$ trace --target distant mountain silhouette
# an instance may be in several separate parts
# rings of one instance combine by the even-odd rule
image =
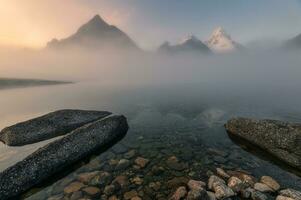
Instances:
[[[285,42],[284,47],[288,49],[293,49],[291,50],[297,49],[301,50],[301,34],[300,34],[295,37]]]
[[[54,38],[52,41],[48,42],[47,47],[50,48],[60,49],[64,49],[72,47],[76,47],[94,49],[118,48],[125,49],[130,49],[137,50],[139,49],[133,40],[118,28],[112,25],[107,24],[99,15],[96,15],[88,22],[80,27],[77,32],[69,37],[59,40]]]
[[[211,50],[201,41],[194,36],[192,35],[183,40],[178,44],[174,45],[170,45],[169,41],[164,43],[159,47],[158,51],[160,52],[171,53],[196,53],[207,54],[211,53]]]

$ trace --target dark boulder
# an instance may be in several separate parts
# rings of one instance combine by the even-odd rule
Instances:
[[[251,145],[258,148],[274,158],[275,158],[298,170],[301,170],[301,124],[297,124],[289,123],[273,120],[261,120],[241,118],[236,118],[228,121],[225,127],[229,135],[235,139],[239,139],[246,142]]]
[[[49,139],[65,134],[73,130],[86,124],[97,120],[105,117],[111,114],[111,113],[103,111],[94,111],[72,110],[60,110],[23,122],[19,123],[9,127],[3,129],[0,133],[0,140],[6,144],[10,146],[20,146],[30,144]]]
[[[37,151],[30,155],[22,161],[0,173],[0,196],[2,200],[13,198],[17,196],[38,184],[50,178],[55,174],[63,170],[81,160],[82,160],[95,152],[100,152],[105,150],[111,146],[123,137],[124,137],[128,129],[128,126],[126,118],[122,116],[110,116],[85,125],[69,133],[65,136],[37,150]]]

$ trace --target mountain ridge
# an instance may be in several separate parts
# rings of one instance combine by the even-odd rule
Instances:
[[[72,47],[88,48],[92,49],[105,48],[103,49],[110,48],[116,48],[127,49],[138,50],[139,48],[133,40],[125,33],[115,26],[110,25],[103,20],[100,15],[96,15],[86,23],[79,27],[77,31],[73,34],[66,38],[58,40],[59,39],[54,39],[47,43],[48,48],[60,49],[64,49]]]
[[[211,51],[203,42],[193,35],[190,35],[177,44],[173,45],[172,45],[168,42],[164,42],[159,48],[158,50],[159,52],[172,53],[172,54],[177,53],[195,53],[210,54],[211,52]]]

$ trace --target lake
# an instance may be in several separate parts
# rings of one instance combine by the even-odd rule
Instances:
[[[130,129],[126,137],[120,142],[103,154],[94,156],[90,163],[86,163],[75,171],[66,175],[66,177],[55,181],[28,199],[41,199],[62,194],[66,183],[70,183],[79,173],[99,170],[108,172],[113,178],[123,175],[131,179],[138,176],[144,179],[143,185],[130,184],[129,188],[143,192],[150,196],[147,192],[150,183],[160,183],[158,187],[150,192],[157,197],[166,197],[169,190],[169,181],[174,177],[186,177],[202,179],[209,170],[214,171],[216,167],[245,170],[258,177],[265,175],[273,176],[284,187],[290,187],[301,190],[301,178],[295,175],[265,159],[256,156],[245,151],[230,140],[223,126],[229,118],[236,116],[277,119],[295,122],[301,122],[300,95],[296,95],[298,86],[288,88],[284,87],[271,87],[267,84],[262,87],[256,87],[256,82],[252,87],[244,86],[235,83],[209,82],[185,83],[169,85],[125,87],[121,86],[105,86],[99,81],[83,81],[73,84],[0,90],[0,103],[2,107],[0,111],[0,124],[1,128],[59,109],[72,109],[105,110],[124,115],[128,118]],[[15,148],[0,144],[0,171],[13,164],[49,141]],[[125,158],[132,163],[138,155],[149,160],[148,166],[141,171],[128,166],[119,170],[115,170],[111,163]],[[179,161],[179,166],[174,168],[166,166],[166,161],[174,155]],[[151,175],[152,169],[163,167],[162,174],[158,176]]]

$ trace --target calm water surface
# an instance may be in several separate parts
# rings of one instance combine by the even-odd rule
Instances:
[[[162,183],[161,188],[166,191],[164,183],[173,177],[187,176],[200,179],[204,173],[217,167],[223,167],[227,169],[241,169],[249,171],[257,177],[264,175],[269,175],[276,178],[283,187],[301,188],[301,178],[280,168],[270,162],[257,157],[243,150],[231,141],[224,130],[223,125],[230,117],[237,116],[278,119],[297,122],[301,120],[301,99],[296,94],[295,90],[269,90],[259,87],[243,87],[239,85],[218,83],[212,84],[202,82],[188,85],[141,87],[105,87],[99,82],[83,82],[70,85],[64,85],[4,90],[0,90],[0,103],[2,107],[0,111],[0,128],[59,109],[79,109],[106,110],[127,116],[130,127],[128,134],[121,142],[103,154],[97,157],[89,163],[68,176],[31,197],[33,199],[39,199],[63,193],[64,185],[61,181],[74,179],[79,172],[97,170],[91,166],[98,160],[103,163],[96,169],[110,172],[114,177],[124,173],[131,178],[138,174],[145,179],[143,186],[153,181],[158,181]],[[13,148],[0,144],[0,171],[13,164],[49,141],[26,146]],[[128,158],[131,162],[138,155],[150,160],[149,166],[142,171],[133,171],[129,173],[130,168],[122,171],[115,171],[108,164],[111,159],[118,160],[124,158],[131,149],[135,151],[134,158]],[[184,170],[168,169],[164,163],[171,156],[176,156],[183,165]],[[153,166],[165,166],[165,174],[153,179],[148,176],[148,172]],[[157,193],[163,196],[167,194],[158,189]],[[138,187],[130,186],[139,191]]]

